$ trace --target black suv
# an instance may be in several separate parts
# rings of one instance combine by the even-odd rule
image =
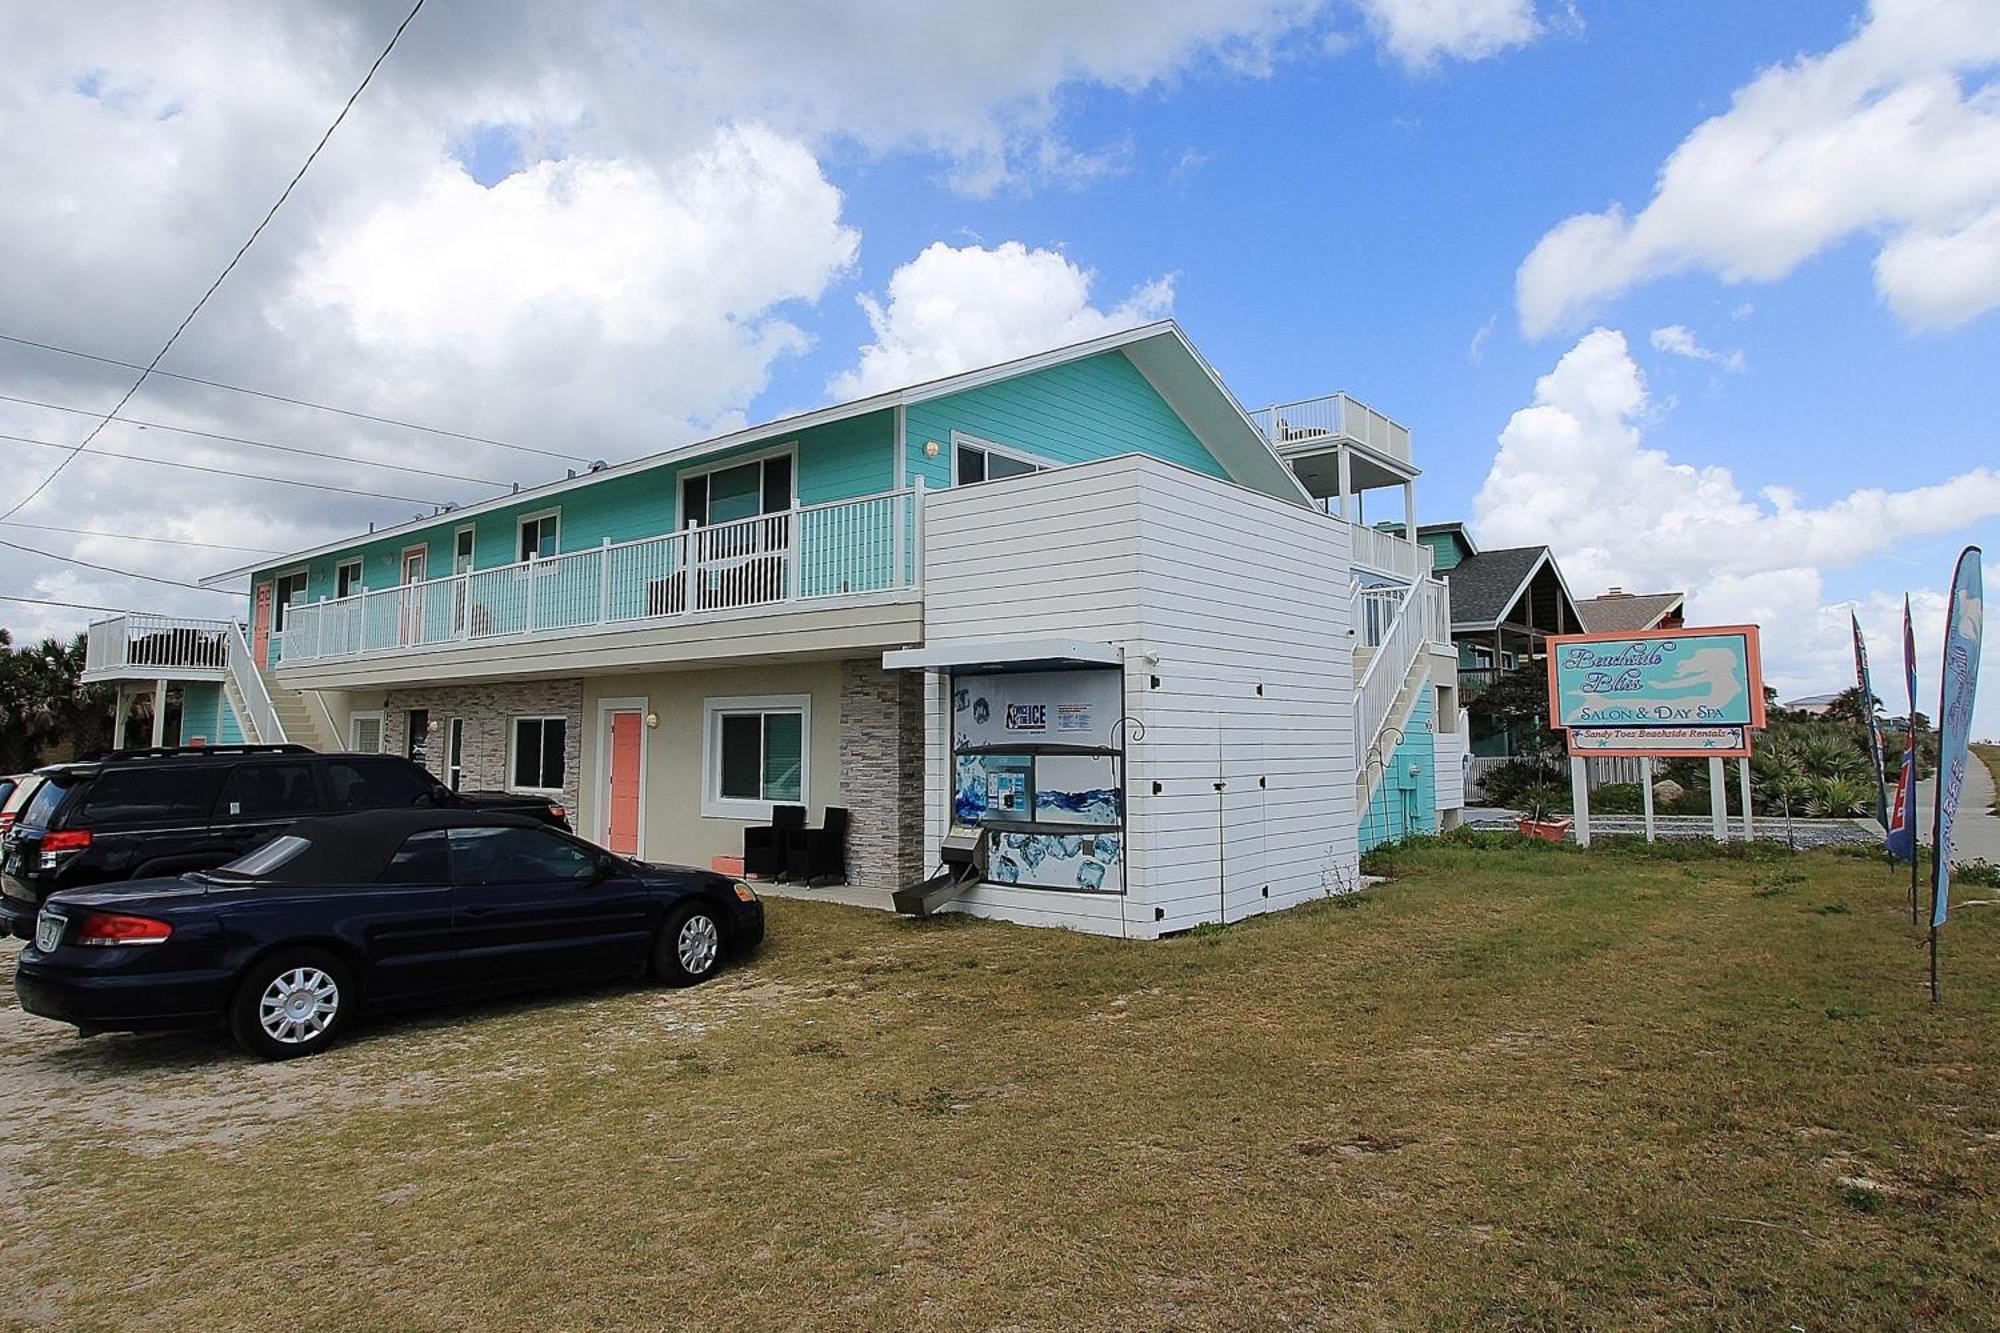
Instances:
[[[31,798],[0,845],[0,932],[30,939],[40,902],[57,889],[211,868],[233,860],[299,819],[365,809],[450,806],[528,815],[567,829],[567,811],[545,798],[499,793],[454,793],[408,758],[377,754],[317,754],[297,744],[129,749],[38,770],[48,780]]]

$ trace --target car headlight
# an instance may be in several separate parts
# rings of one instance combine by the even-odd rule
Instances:
[[[739,900],[745,903],[754,903],[758,901],[757,895],[750,885],[744,882],[738,881],[732,887]]]

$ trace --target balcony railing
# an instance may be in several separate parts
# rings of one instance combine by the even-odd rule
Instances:
[[[1342,436],[1405,465],[1412,462],[1410,429],[1342,392],[1335,394],[1278,405],[1250,413],[1252,419],[1274,445],[1283,446]]]
[[[1433,555],[1429,548],[1398,535],[1363,525],[1350,525],[1353,537],[1353,564],[1411,582],[1432,573]]]
[[[85,672],[87,679],[154,674],[166,678],[224,674],[229,668],[230,643],[237,630],[232,621],[136,613],[128,613],[92,623],[86,635]]]
[[[768,607],[914,588],[919,578],[922,486],[865,498],[813,505],[647,538],[322,601],[289,605],[283,635],[274,637],[272,660],[291,664],[665,620],[706,612]]]

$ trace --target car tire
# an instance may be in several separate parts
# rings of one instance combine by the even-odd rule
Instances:
[[[244,974],[231,1005],[230,1028],[238,1043],[252,1054],[267,1060],[290,1059],[319,1053],[334,1041],[346,1025],[358,998],[349,969],[334,956],[315,949],[282,950],[257,961]]]
[[[670,914],[656,939],[653,956],[653,974],[663,983],[679,987],[692,986],[710,978],[720,969],[726,950],[727,938],[719,909],[706,903],[689,903]]]

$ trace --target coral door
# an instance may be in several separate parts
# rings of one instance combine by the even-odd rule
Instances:
[[[638,855],[642,780],[644,719],[640,711],[617,711],[609,715],[609,752],[606,831],[606,847],[615,853],[630,856]]]

